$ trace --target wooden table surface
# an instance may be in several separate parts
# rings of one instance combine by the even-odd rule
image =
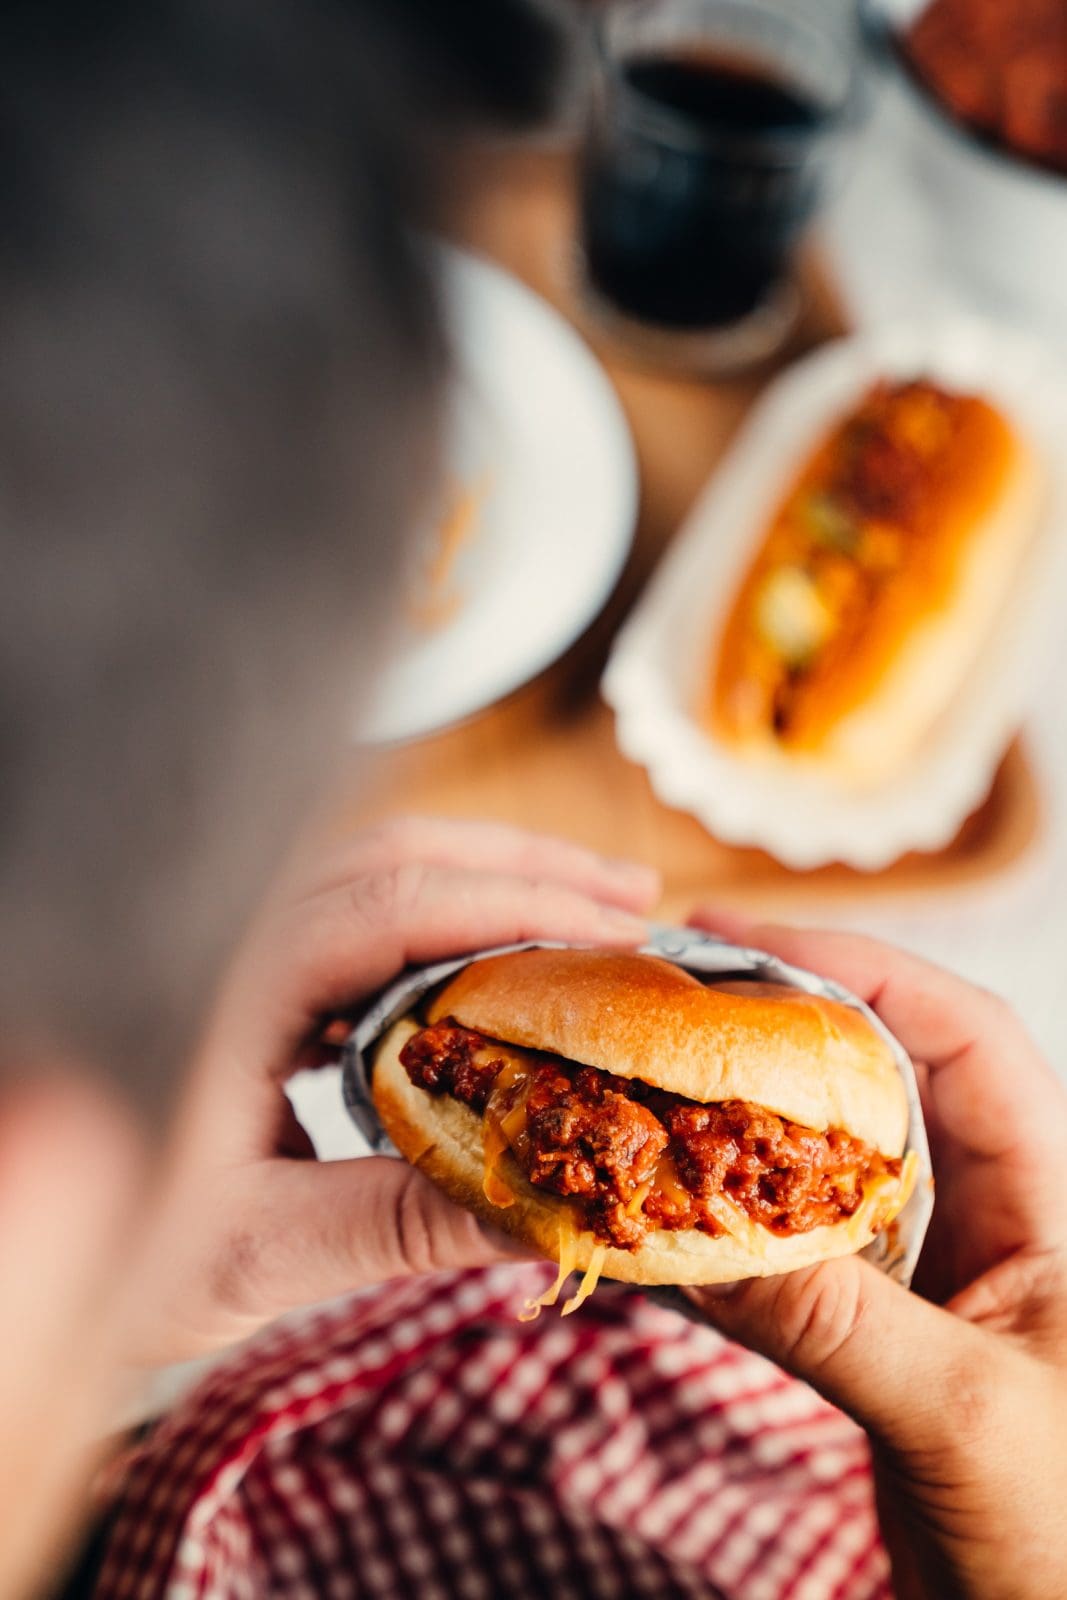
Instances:
[[[572,284],[574,205],[571,162],[565,155],[499,150],[478,153],[455,207],[455,237],[510,269],[578,325],[616,385],[635,440],[642,482],[639,522],[631,558],[609,607],[564,658],[526,687],[464,725],[377,756],[363,769],[358,799],[347,793],[334,817],[340,827],[403,811],[507,820],[567,835],[608,853],[653,862],[665,876],[664,915],[677,915],[701,898],[796,915],[806,903],[957,891],[1002,870],[1024,852],[1039,829],[1040,809],[1035,783],[1020,747],[1010,750],[988,800],[947,849],[933,856],[911,855],[873,878],[836,865],[801,874],[791,873],[760,851],[729,847],[712,838],[695,819],[661,805],[642,770],[625,760],[615,747],[612,715],[598,697],[598,683],[611,637],[749,408],[768,374],[710,384],[645,372],[621,359],[582,316]],[[841,313],[826,282],[811,268],[805,273],[809,306],[787,358],[842,330]]]

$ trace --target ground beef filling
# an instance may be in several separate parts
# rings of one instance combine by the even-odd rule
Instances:
[[[859,1208],[865,1184],[874,1177],[900,1174],[901,1164],[836,1128],[822,1134],[742,1100],[703,1105],[648,1085],[551,1056],[526,1053],[523,1071],[492,1112],[508,1112],[524,1101],[521,1129],[510,1142],[515,1160],[533,1185],[575,1202],[584,1227],[618,1248],[635,1249],[650,1229],[698,1229],[716,1237],[726,1231],[708,1206],[713,1197],[723,1196],[755,1222],[780,1235],[800,1233],[847,1218]],[[448,1019],[416,1033],[402,1049],[401,1060],[413,1085],[436,1095],[446,1094],[484,1114],[501,1071],[516,1058],[514,1051]]]

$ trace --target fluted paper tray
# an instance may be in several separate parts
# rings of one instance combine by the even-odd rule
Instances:
[[[908,851],[942,849],[988,793],[997,768],[1035,693],[1047,688],[1047,665],[1061,628],[1062,595],[1067,576],[1067,376],[1056,354],[1003,327],[963,315],[878,328],[826,345],[772,382],[752,411],[614,642],[600,689],[615,713],[617,741],[622,754],[645,768],[658,799],[699,819],[716,838],[730,845],[762,847],[791,869],[806,870],[837,860],[862,871],[878,871]],[[951,704],[900,772],[879,787],[850,791],[803,767],[749,762],[712,736],[699,708],[707,693],[712,654],[742,578],[782,497],[817,443],[878,378],[925,375],[948,387],[984,395],[1018,426],[1040,459],[1045,494],[1042,518],[978,660]]]
[[[759,950],[735,947],[712,935],[692,929],[657,926],[643,951],[676,964],[699,978],[738,979],[783,984],[807,993],[834,999],[862,1012],[891,1048],[906,1089],[909,1111],[906,1151],[914,1151],[919,1166],[913,1191],[900,1216],[863,1251],[864,1256],[902,1285],[910,1284],[933,1207],[933,1184],[930,1158],[914,1069],[907,1053],[867,1005],[840,985],[793,966]],[[449,960],[405,974],[379,996],[352,1032],[344,1052],[342,1081],[345,1103],[351,1117],[376,1154],[399,1155],[383,1129],[369,1091],[370,1059],[375,1044],[396,1020],[413,1009],[424,995],[474,959],[536,947],[562,948],[558,941],[529,941],[482,951],[478,956]]]

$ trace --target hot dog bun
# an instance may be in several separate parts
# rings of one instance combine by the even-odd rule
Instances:
[[[879,386],[823,441],[778,509],[723,627],[713,658],[710,724],[717,737],[753,762],[805,766],[847,788],[880,785],[899,771],[952,702],[980,653],[1039,522],[1044,479],[1036,456],[1011,423],[986,401],[918,382]]]

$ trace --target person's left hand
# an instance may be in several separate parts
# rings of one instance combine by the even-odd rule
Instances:
[[[488,1263],[515,1251],[449,1202],[407,1163],[379,1156],[319,1164],[284,1095],[284,1082],[300,1067],[328,1059],[320,1044],[324,1024],[350,1011],[406,966],[526,938],[555,938],[579,943],[634,945],[646,934],[640,915],[657,898],[658,879],[651,869],[603,859],[572,844],[502,826],[411,818],[361,834],[276,891],[239,953],[210,1025],[162,1194],[160,1218],[146,1228],[146,1270],[138,1275],[132,1362],[143,1365],[184,1359],[244,1337],[281,1312],[403,1274]]]

